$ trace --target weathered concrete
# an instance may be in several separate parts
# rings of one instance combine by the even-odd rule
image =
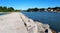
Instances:
[[[31,19],[30,19],[24,15],[25,14],[20,13],[21,18],[24,22],[26,25],[26,27],[28,30],[27,29],[28,33],[47,33],[45,32],[47,28],[48,32],[48,33],[52,33],[50,29],[48,24],[43,24],[39,22],[35,21],[34,21]]]
[[[25,27],[25,26],[22,20],[19,15],[19,13],[12,13],[10,14],[5,15],[1,16],[0,17],[0,33],[28,33],[26,28]]]
[[[21,13],[12,13],[10,14],[5,15],[1,16],[0,17],[0,33],[46,33],[45,30],[48,29],[48,33],[52,33],[50,29],[48,24],[43,24],[39,22],[35,21],[34,21],[31,19],[30,19],[23,14]]]

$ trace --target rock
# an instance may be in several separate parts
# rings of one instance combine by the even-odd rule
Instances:
[[[52,32],[50,29],[48,24],[44,24],[36,21],[34,21],[31,19],[30,19],[23,14],[20,13],[21,19],[25,21],[23,22],[27,25],[26,26],[28,33],[47,33],[45,32],[49,33],[53,33]]]
[[[52,33],[57,33],[55,30],[51,29]]]

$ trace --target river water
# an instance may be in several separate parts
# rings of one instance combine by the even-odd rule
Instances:
[[[39,21],[45,24],[49,24],[51,28],[58,32],[60,32],[60,12],[21,12],[24,14],[28,17],[36,21]]]

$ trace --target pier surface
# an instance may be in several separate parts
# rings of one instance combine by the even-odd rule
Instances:
[[[52,33],[50,29],[48,24],[44,24],[39,22],[40,22],[34,21],[23,14],[18,12],[10,13],[5,15],[0,16],[0,33]],[[47,30],[47,31],[46,30]],[[46,32],[45,32],[46,31]]]
[[[25,27],[25,26],[22,20],[19,15],[19,13],[10,13],[12,14],[8,14],[0,16],[0,33],[28,33],[26,28]]]

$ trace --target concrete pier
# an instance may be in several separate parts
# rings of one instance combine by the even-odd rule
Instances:
[[[23,14],[18,12],[16,13],[12,13],[0,16],[0,33],[47,33],[45,32],[46,28],[48,31],[48,33],[52,33],[50,29],[48,24],[44,24],[36,21],[34,21]]]
[[[1,16],[0,17],[0,33],[28,33],[26,28],[25,27],[25,26],[22,20],[19,15],[19,13],[12,13],[10,14],[5,15]]]

